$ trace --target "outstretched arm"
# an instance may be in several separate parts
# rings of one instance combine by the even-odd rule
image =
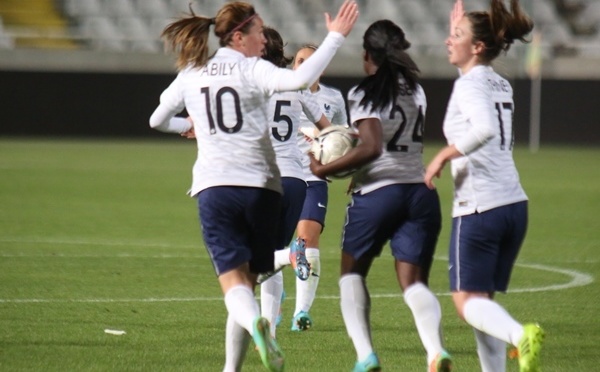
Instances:
[[[267,90],[274,92],[304,89],[317,81],[329,63],[333,58],[337,50],[342,44],[345,38],[351,31],[359,15],[357,5],[355,1],[346,0],[341,6],[335,19],[331,19],[329,14],[325,15],[327,26],[329,33],[323,42],[311,57],[309,58],[295,70],[280,69],[272,70],[263,69],[257,72],[267,79]]]

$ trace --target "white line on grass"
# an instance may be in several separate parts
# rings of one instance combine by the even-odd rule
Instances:
[[[47,244],[70,245],[80,245],[103,246],[115,246],[138,247],[142,247],[146,248],[150,247],[159,248],[168,248],[172,249],[177,248],[184,248],[186,249],[203,247],[201,243],[194,245],[177,245],[166,243],[147,242],[139,241],[104,240],[67,239],[53,238],[8,238],[0,238],[0,243],[12,243],[35,244]]]
[[[517,293],[536,292],[561,290],[588,285],[595,281],[593,276],[578,271],[537,264],[516,264],[517,266],[556,273],[571,277],[569,282],[562,284],[555,284],[546,286],[514,289],[509,291],[509,293]],[[223,297],[192,297],[190,298],[157,298],[135,299],[31,299],[0,299],[0,303],[146,303],[169,302],[219,301],[223,301]],[[398,293],[380,294],[371,294],[371,298],[393,298],[403,296],[399,291]],[[335,300],[339,299],[339,295],[323,295],[316,298],[323,299]],[[446,292],[435,294],[439,296],[449,296],[451,293]],[[291,300],[295,297],[289,297]]]
[[[159,258],[207,258],[204,245],[199,241],[198,244],[180,244],[162,243],[141,241],[103,240],[93,240],[65,238],[28,237],[24,238],[18,237],[0,237],[0,243],[46,244],[53,245],[71,245],[102,246],[112,246],[138,248],[154,248],[183,249],[187,250],[192,249],[199,249],[202,254],[193,254],[189,255],[175,254],[153,254],[155,255],[122,253],[116,254],[81,254],[59,253],[30,253],[26,252],[12,253],[4,253],[0,252],[0,257],[47,257],[70,258]],[[560,263],[575,264],[596,264],[600,261],[591,259],[575,260],[561,260]],[[341,250],[327,250],[323,249],[320,256],[339,256]],[[447,257],[435,256],[435,260],[443,260],[448,261]]]

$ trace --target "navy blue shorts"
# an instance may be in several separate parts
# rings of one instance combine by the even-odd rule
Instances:
[[[483,292],[506,292],[513,267],[526,233],[528,220],[528,205],[525,201],[500,207],[484,212],[453,218],[449,255],[449,265],[450,287],[452,291]]]
[[[291,177],[282,177],[282,184],[284,193],[282,199],[282,203],[279,232],[277,240],[277,249],[283,249],[290,243],[292,239],[297,226],[304,203],[307,191],[307,183],[303,180]]]
[[[422,184],[397,184],[386,186],[366,194],[354,193],[347,211],[342,240],[342,250],[357,259],[366,256],[375,257],[380,255],[384,245],[389,239],[393,255],[396,259],[419,266],[428,272],[431,266],[441,226],[441,214],[439,198],[437,192],[429,189]]]
[[[310,220],[318,222],[324,227],[325,225],[325,219],[328,200],[328,186],[326,181],[308,181],[308,187],[306,192],[306,196],[300,217],[300,220]]]
[[[223,274],[249,261],[250,271],[256,273],[263,273],[274,269],[274,255],[281,208],[281,194],[274,191],[261,188],[229,186],[219,186],[203,190],[198,195],[198,204],[201,227],[205,245],[210,256],[217,275]]]

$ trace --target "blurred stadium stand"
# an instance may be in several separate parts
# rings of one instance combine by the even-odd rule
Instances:
[[[160,34],[165,25],[189,10],[189,0],[0,0],[0,106],[4,118],[0,122],[0,135],[71,136],[163,136],[146,125],[148,118],[157,105],[159,95],[175,76],[174,56],[164,54]],[[536,115],[542,124],[541,139],[543,143],[600,145],[600,106],[597,101],[600,93],[600,0],[520,0],[535,22],[537,48],[515,42],[507,56],[494,61],[494,68],[509,79],[515,88],[515,136],[521,145],[533,137],[529,124]],[[370,23],[379,19],[391,19],[402,27],[412,45],[409,51],[422,71],[422,83],[428,97],[427,124],[429,140],[443,141],[442,124],[448,98],[457,75],[457,69],[448,63],[444,42],[448,32],[448,16],[455,0],[358,0],[361,13],[357,25],[324,73],[323,82],[340,88],[345,94],[364,73],[362,69],[362,35]],[[335,12],[343,0],[247,0],[253,3],[266,24],[279,30],[288,44],[286,51],[290,56],[301,44],[321,42],[326,33],[323,12]],[[227,0],[192,0],[194,13],[212,17]],[[464,0],[466,10],[486,10],[490,0]],[[541,67],[541,79],[529,79]],[[212,49],[218,46],[216,38],[211,37]]]
[[[172,58],[164,55],[159,35],[164,26],[189,9],[190,0],[0,0],[0,69],[94,70],[156,72],[173,71]],[[454,0],[358,0],[361,11],[361,17],[355,29],[339,52],[329,70],[339,75],[362,74],[360,59],[362,33],[372,21],[384,18],[390,19],[401,25],[413,47],[409,50],[422,68],[425,76],[455,76],[456,70],[446,62],[446,49],[444,43],[448,27],[448,15]],[[537,30],[541,33],[541,57],[544,61],[543,75],[554,78],[600,77],[600,0],[521,0],[522,4],[534,18]],[[279,30],[288,44],[287,50],[291,55],[297,47],[308,42],[319,42],[326,33],[322,12],[334,12],[343,0],[252,0],[266,24]],[[514,76],[523,76],[525,72],[524,62],[528,47],[516,42],[500,66]],[[213,16],[226,0],[194,0],[191,7],[197,14]],[[487,9],[489,0],[465,0],[466,10]]]

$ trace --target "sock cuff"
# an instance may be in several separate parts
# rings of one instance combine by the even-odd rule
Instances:
[[[231,287],[227,292],[226,292],[224,297],[226,298],[230,296],[235,295],[235,293],[241,291],[249,293],[253,296],[254,296],[254,293],[251,288],[245,285],[241,284]]]
[[[424,290],[426,291],[430,291],[428,287],[424,284],[420,282],[416,282],[405,289],[403,295],[405,299],[411,296]]]
[[[469,299],[464,303],[463,308],[463,315],[465,319],[468,323],[469,321],[467,320],[471,319],[471,315],[473,315],[473,312],[477,312],[481,311],[481,307],[480,309],[481,304],[485,304],[492,301],[486,298],[480,297],[474,297]]]
[[[313,257],[317,258],[320,257],[320,250],[317,248],[306,248],[305,253],[306,257]]]
[[[349,273],[351,274],[346,274],[341,276],[338,283],[339,283],[339,286],[342,286],[342,284],[348,281],[364,281],[364,279],[361,275],[353,273]]]

